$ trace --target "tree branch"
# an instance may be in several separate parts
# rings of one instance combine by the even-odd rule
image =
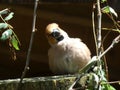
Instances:
[[[98,26],[97,30],[98,28],[97,33],[97,45],[98,51],[97,55],[98,57],[101,53],[101,21],[102,17],[100,5],[100,0],[97,0],[97,12],[98,10],[97,15],[98,20],[98,24],[97,28]]]
[[[22,75],[18,86],[18,90],[21,90],[22,83],[23,79],[24,78],[26,74],[29,69],[30,56],[33,42],[34,38],[34,36],[36,29],[35,31],[36,18],[36,14],[38,3],[39,0],[35,0],[35,3],[33,17],[33,21],[32,30],[31,37],[28,50],[26,62],[24,69],[24,72],[23,70]]]
[[[120,35],[118,35],[112,42],[110,46],[99,56],[97,57],[93,57],[91,61],[79,71],[79,74],[86,73],[93,65],[95,65],[96,62],[97,64],[98,59],[101,60],[102,60],[101,57],[102,57],[109,51],[118,43],[120,42]],[[74,90],[73,87],[78,83],[80,79],[80,75],[78,75],[77,79],[75,80],[73,84],[72,84],[68,90]],[[120,83],[120,81],[114,81],[112,82],[106,82],[110,84],[116,83]]]

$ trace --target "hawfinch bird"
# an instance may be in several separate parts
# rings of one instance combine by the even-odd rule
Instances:
[[[83,67],[91,60],[91,55],[90,51],[86,45],[80,40],[82,39],[76,38],[70,38],[66,32],[61,29],[58,25],[59,24],[53,23],[49,24],[46,28],[45,33],[49,43],[51,46],[51,47],[48,52],[49,62],[49,66],[51,71],[56,74],[74,74],[76,73]]]

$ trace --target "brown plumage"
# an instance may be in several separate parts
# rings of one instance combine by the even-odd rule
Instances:
[[[72,74],[76,73],[91,60],[91,55],[90,51],[86,45],[80,40],[82,39],[76,38],[70,38],[66,32],[61,29],[58,25],[59,24],[53,23],[49,24],[46,28],[46,29],[45,33],[49,43],[51,46],[51,47],[48,52],[49,61],[49,65],[52,72],[56,74]]]

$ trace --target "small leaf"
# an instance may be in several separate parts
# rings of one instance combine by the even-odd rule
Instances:
[[[13,18],[14,13],[12,12],[10,13],[9,14],[7,17],[5,17],[6,22],[7,21]]]
[[[102,3],[107,2],[107,0],[101,0]]]
[[[102,90],[116,90],[114,87],[107,83],[102,85]]]
[[[15,36],[12,36],[11,42],[13,46],[16,50],[20,50],[18,44],[20,43],[16,40]]]
[[[7,30],[3,32],[1,37],[0,38],[2,40],[6,40],[11,36],[13,31],[10,29]]]
[[[89,86],[91,86],[95,89],[98,88],[99,82],[100,81],[98,75],[94,73],[90,73],[89,76],[90,74],[89,79],[90,81]]]
[[[102,8],[102,12],[105,13],[111,13],[115,16],[118,17],[117,13],[115,11],[112,7],[108,6],[106,6]]]
[[[7,8],[5,9],[1,11],[0,10],[0,15],[7,14],[9,11],[9,9]]]
[[[0,23],[0,29],[5,29],[9,26],[8,25],[7,23]]]
[[[115,11],[112,7],[108,7],[110,8],[110,12],[115,16],[118,17],[117,13]]]
[[[110,84],[108,90],[117,90],[112,86]]]
[[[106,6],[102,8],[102,12],[105,13],[110,13],[110,11],[109,6]]]

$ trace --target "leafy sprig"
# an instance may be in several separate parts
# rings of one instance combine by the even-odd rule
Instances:
[[[7,45],[9,45],[12,58],[13,59],[15,60],[16,59],[16,55],[15,50],[20,50],[19,46],[20,44],[20,42],[17,36],[13,30],[13,26],[8,23],[13,17],[14,13],[12,12],[7,8],[8,9],[1,10],[0,13],[1,22],[0,23],[0,30],[1,34],[0,39],[2,41],[9,41],[9,44]]]
[[[89,63],[79,71],[79,74],[76,80],[71,86],[69,89],[70,90],[75,90],[73,89],[78,90],[117,90],[110,84],[115,83],[116,83],[120,84],[120,81],[116,81],[108,82],[106,68],[105,68],[106,63],[104,59],[101,57],[105,56],[106,53],[114,47],[114,45],[120,42],[120,35],[119,35],[113,40],[111,44],[106,50],[101,52],[102,43],[100,42],[102,42],[101,35],[102,37],[101,32],[101,30],[109,30],[117,32],[120,34],[120,29],[119,31],[120,26],[118,22],[114,19],[114,15],[116,19],[118,16],[114,9],[108,5],[107,3],[107,0],[96,0],[96,2],[93,7],[92,17],[93,23],[93,31],[96,47],[96,53],[98,53],[97,55],[93,57]],[[101,25],[102,17],[101,19],[102,14],[104,14],[108,15],[108,16],[113,22],[113,26],[114,24],[115,28],[102,28]],[[94,11],[97,6],[97,13],[98,25],[96,30],[95,27],[95,22],[94,22],[95,20],[94,15],[95,11]],[[103,4],[107,4],[103,7],[101,7],[101,3]],[[76,87],[75,87],[76,85],[80,85]],[[97,35],[96,33],[97,31]],[[99,46],[101,47],[98,47]]]

